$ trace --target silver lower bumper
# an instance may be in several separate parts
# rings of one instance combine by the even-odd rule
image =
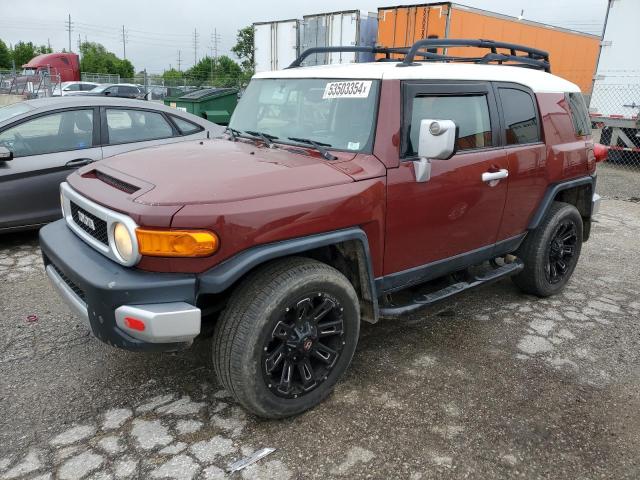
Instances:
[[[187,342],[191,341],[200,333],[201,323],[201,310],[193,305],[183,302],[137,305],[133,306],[127,305],[120,306],[115,311],[116,325],[130,336],[142,341],[152,343],[164,343]],[[46,269],[46,274],[57,291],[71,309],[73,313],[80,317],[91,330],[87,305],[71,288],[54,268],[51,264]],[[144,325],[143,331],[131,327],[128,318],[136,320]]]
[[[90,326],[88,311],[86,303],[72,290],[57,272],[51,264],[46,267],[46,273],[53,286],[55,287],[58,293],[72,310],[72,312],[82,319],[86,325]]]
[[[592,211],[591,209],[592,216],[594,216],[598,214],[600,210],[601,202],[601,197],[599,194],[595,193],[593,194],[592,203]]]

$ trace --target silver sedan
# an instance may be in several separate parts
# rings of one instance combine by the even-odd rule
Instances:
[[[26,101],[0,108],[0,233],[37,227],[60,217],[59,185],[73,169],[124,152],[169,143],[216,137],[222,135],[223,127],[197,116],[153,102],[114,98],[68,96]]]

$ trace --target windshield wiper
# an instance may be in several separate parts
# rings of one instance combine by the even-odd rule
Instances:
[[[279,137],[269,134],[261,132],[255,131],[245,130],[245,133],[247,133],[255,137],[258,137],[262,139],[267,146],[271,148],[274,144],[273,140],[275,140],[279,138]]]
[[[233,140],[233,141],[237,140],[237,138],[241,136],[242,132],[236,129],[229,127],[228,126],[225,130],[225,133],[229,133]]]
[[[338,158],[331,153],[326,149],[322,147],[332,147],[332,145],[330,144],[318,142],[310,139],[294,137],[288,137],[288,139],[296,142],[303,143],[313,146],[317,150],[318,150],[323,157],[327,160],[335,160]]]

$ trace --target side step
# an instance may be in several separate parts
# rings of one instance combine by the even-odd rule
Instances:
[[[405,316],[465,291],[481,285],[485,285],[516,274],[521,272],[524,268],[524,263],[519,259],[514,260],[516,261],[501,266],[474,277],[472,281],[452,284],[440,290],[431,293],[418,295],[412,302],[403,305],[384,307],[380,308],[380,316],[387,318],[395,318]]]

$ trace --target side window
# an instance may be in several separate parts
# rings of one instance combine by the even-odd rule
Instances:
[[[172,118],[182,135],[189,135],[204,130],[201,126],[175,116],[172,116]]]
[[[95,88],[95,85],[89,84],[81,84],[80,89],[83,91],[89,91]]]
[[[170,125],[161,114],[154,112],[141,110],[119,109],[106,109],[107,126],[110,144],[137,142],[173,137],[173,130]]]
[[[423,119],[448,120],[454,120],[459,131],[457,150],[461,151],[494,146],[488,104],[486,95],[470,95],[468,96],[418,96],[413,99],[411,121],[409,133],[409,143],[407,151],[407,156],[416,156],[418,147],[420,124]]]
[[[76,150],[92,147],[93,133],[93,110],[73,110],[46,115],[19,124],[0,133],[0,144],[8,148],[18,157]]]
[[[68,91],[79,91],[80,89],[80,84],[72,84],[68,86],[63,90]]]
[[[583,95],[580,93],[576,93],[572,92],[565,95],[566,100],[570,110],[571,116],[575,131],[578,136],[585,136],[591,134],[591,124],[586,105]]]
[[[498,88],[504,116],[506,140],[507,145],[513,145],[534,143],[540,141],[540,137],[538,119],[536,112],[536,107],[530,95],[521,90],[510,88]]]
[[[104,94],[107,95],[111,96],[115,96],[118,94],[119,90],[117,86],[113,86],[104,90]]]

